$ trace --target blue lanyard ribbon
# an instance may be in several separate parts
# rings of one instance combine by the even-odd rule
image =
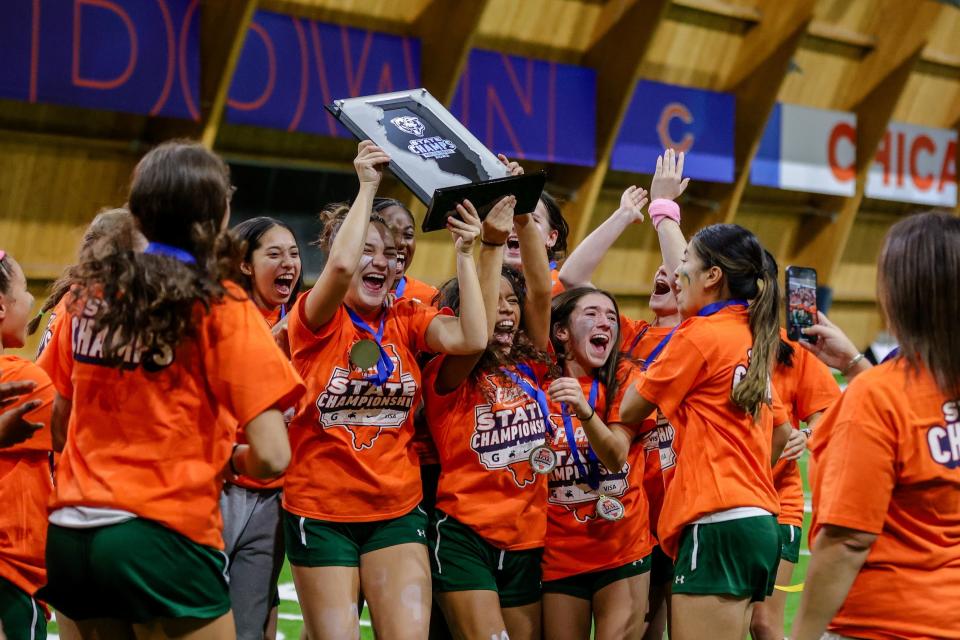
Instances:
[[[895,358],[900,355],[900,347],[896,347],[885,356],[881,363],[885,363]]]
[[[553,428],[549,418],[549,406],[547,400],[546,393],[540,388],[531,384],[524,378],[505,368],[501,368],[501,372],[510,378],[532,399],[537,403],[541,411],[541,419],[544,423],[546,433],[552,438],[553,436]],[[520,363],[515,365],[515,368],[532,380],[537,381],[533,371],[528,365]]]
[[[549,268],[552,270],[556,270],[557,266],[557,262],[555,260],[551,260],[549,263]]]
[[[157,254],[173,258],[187,264],[196,264],[196,259],[190,253],[182,249],[169,245],[157,242],[150,242],[144,250],[145,254]]]
[[[750,302],[740,299],[731,299],[714,302],[702,308],[696,315],[705,317],[712,315],[727,307],[739,305],[747,307]],[[641,364],[641,370],[645,371],[655,360],[663,350],[676,332],[680,325],[676,325],[671,332],[660,341]]]
[[[395,295],[397,299],[403,298],[405,289],[407,284],[407,277],[403,276],[397,285],[395,291]]]
[[[286,305],[281,303],[280,308],[280,315],[279,319],[281,320],[286,316],[287,312]]]
[[[373,337],[374,341],[379,349],[380,355],[377,364],[377,373],[364,379],[373,383],[378,386],[382,386],[390,377],[394,370],[394,364],[382,345],[382,340],[387,312],[384,310],[381,315],[379,328],[376,332],[354,311],[345,305],[348,314],[355,327],[368,333]]]
[[[635,349],[650,328],[650,325],[646,325],[638,334],[634,339],[631,344],[627,352],[628,355],[632,356]]]
[[[565,403],[561,403],[561,413],[567,442],[580,475],[586,479],[592,490],[598,489],[600,484],[599,475],[599,460],[588,441],[586,455],[589,466],[589,473],[580,455],[576,441],[569,409]],[[594,379],[592,383],[588,401],[591,408],[595,411],[599,385],[599,380]]]

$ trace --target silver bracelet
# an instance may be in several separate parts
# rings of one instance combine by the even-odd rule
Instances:
[[[864,353],[859,353],[852,358],[846,366],[840,373],[845,377],[847,376],[848,372],[862,360],[865,358]]]

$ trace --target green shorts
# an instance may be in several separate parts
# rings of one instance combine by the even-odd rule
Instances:
[[[651,586],[662,585],[672,581],[674,574],[674,567],[672,559],[663,552],[659,545],[655,545],[650,555],[651,561],[651,576],[650,578]]]
[[[544,593],[560,593],[587,600],[591,600],[596,593],[605,587],[617,581],[650,572],[652,563],[651,554],[641,559],[613,568],[578,574],[556,580],[543,582],[543,589]]]
[[[715,523],[688,525],[683,531],[675,567],[675,576],[672,588],[672,593],[697,595],[720,594],[760,601],[773,592],[780,555],[780,532],[775,516],[763,515]]]
[[[779,527],[781,538],[781,559],[794,564],[798,564],[801,542],[801,537],[802,531],[801,527],[794,525],[788,525],[780,524]]]
[[[8,640],[43,640],[47,638],[46,626],[47,622],[44,611],[34,598],[4,578],[0,577],[0,623],[2,623],[2,632]]]
[[[50,524],[46,552],[48,583],[36,596],[73,619],[112,618],[143,624],[158,618],[183,618],[216,619],[230,610],[227,576],[227,558],[221,551],[195,543],[184,536],[150,520],[135,518],[118,524],[85,529],[66,528]]]
[[[449,592],[480,590],[497,592],[502,608],[525,606],[539,601],[541,597],[541,572],[542,548],[512,551],[502,550],[489,543],[467,526],[436,509],[431,522],[430,535],[431,566],[434,592]]]
[[[426,531],[428,522],[426,514],[419,505],[407,514],[393,519],[369,522],[337,522],[317,520],[297,515],[284,510],[282,518],[287,557],[292,565],[307,567],[342,566],[359,568],[361,556],[366,553],[393,546],[409,543],[427,544]]]

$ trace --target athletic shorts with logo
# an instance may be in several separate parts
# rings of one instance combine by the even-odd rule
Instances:
[[[641,559],[612,568],[578,574],[543,583],[543,593],[560,593],[587,600],[591,600],[596,593],[605,587],[617,581],[644,574],[651,570],[652,556],[648,555]]]
[[[426,533],[428,522],[427,515],[419,505],[403,516],[387,520],[368,522],[336,522],[311,519],[283,510],[283,526],[287,557],[292,565],[308,567],[339,566],[360,567],[360,556],[369,552],[402,544],[411,543],[427,544]]]
[[[671,592],[686,594],[721,594],[761,601],[773,593],[780,556],[780,537],[779,526],[774,516],[764,515],[712,523],[688,525],[682,532]]]
[[[790,525],[780,524],[779,526],[781,537],[781,559],[794,564],[798,564],[801,544],[801,536],[802,532],[801,527],[794,525]]]
[[[489,543],[467,526],[439,510],[435,510],[429,532],[430,556],[434,592],[485,590],[497,592],[502,608],[525,606],[539,601],[541,597],[541,575],[542,548],[512,551],[500,549]]]

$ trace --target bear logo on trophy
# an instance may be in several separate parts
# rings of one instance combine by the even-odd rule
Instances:
[[[425,131],[425,126],[416,116],[399,116],[392,119],[390,122],[396,126],[400,130],[408,134],[418,137],[422,136]]]

